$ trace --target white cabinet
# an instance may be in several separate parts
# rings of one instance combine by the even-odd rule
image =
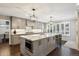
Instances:
[[[52,24],[53,25],[47,24],[47,32],[52,33],[60,33],[65,36],[70,36],[70,21],[66,21],[68,22],[60,22]]]
[[[53,47],[52,43],[53,45],[53,40],[50,38],[48,38],[48,43],[47,41],[48,47],[47,45],[48,49],[48,53],[52,51]]]
[[[70,36],[70,22],[66,22],[65,25],[65,35]]]
[[[56,44],[55,39],[52,38],[54,37],[49,37],[51,38],[46,38],[36,41],[33,42],[33,55],[42,56],[47,55],[56,48]]]
[[[50,34],[47,34],[48,35],[44,34],[45,35],[45,37],[42,35],[42,37],[40,36],[40,37],[38,37],[36,36],[36,40],[35,40],[35,37],[33,37],[33,35],[32,36],[21,36],[21,40],[23,40],[23,41],[21,41],[21,45],[19,45],[24,47],[21,47],[20,49],[23,50],[20,52],[23,53],[23,55],[31,55],[31,56],[44,56],[47,55],[57,47],[56,38],[55,37],[56,37],[56,35],[58,35],[59,36],[59,34],[51,35]],[[25,46],[27,49],[24,48]],[[31,37],[31,38],[28,38],[28,37]],[[30,52],[27,52],[27,50]],[[24,45],[24,43],[26,44]],[[25,51],[26,53],[24,53]],[[25,41],[25,42],[24,42]],[[24,49],[23,49],[24,48]]]
[[[56,48],[56,41],[55,43],[56,40],[52,38],[54,37],[51,37],[49,38],[48,39],[47,45],[48,49],[48,53],[49,53]]]
[[[40,39],[42,40],[34,41],[33,44],[33,55],[41,56],[46,55],[47,55],[47,51],[48,53],[47,48],[47,39]]]
[[[19,35],[12,35],[12,45],[20,44],[20,39]]]
[[[45,50],[44,52],[45,48],[43,47],[46,47],[44,40],[39,40],[38,45],[39,56],[40,55],[44,55],[45,54]]]
[[[65,36],[70,36],[70,22],[65,22],[57,24],[58,25],[57,28],[57,33],[60,33]]]

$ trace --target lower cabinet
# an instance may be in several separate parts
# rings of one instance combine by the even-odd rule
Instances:
[[[57,47],[56,44],[55,39],[52,37],[47,38],[41,39],[34,41],[33,40],[31,46],[32,44],[32,52],[31,52],[27,49],[26,49],[25,45],[25,41],[28,39],[25,39],[21,38],[21,46],[20,44],[21,48],[20,46],[21,50],[20,48],[22,54],[25,55],[38,56],[43,56],[47,55]],[[16,43],[17,43],[17,42],[16,41]],[[28,50],[28,51],[27,52],[27,50]]]
[[[12,35],[12,39],[11,44],[15,45],[16,44],[20,44],[20,39],[19,35]]]
[[[48,43],[47,41],[48,45],[47,43],[48,50],[48,54],[49,53],[56,48],[56,44],[55,39],[54,40],[52,36],[51,38],[48,38]]]
[[[41,40],[33,42],[33,55],[35,55],[40,56],[45,55],[45,50],[46,52],[45,46],[46,48],[45,44],[45,40],[42,40],[41,38]]]
[[[33,42],[33,55],[42,56],[47,55],[56,48],[56,44],[55,39],[54,40],[52,36],[51,38],[47,38],[41,39],[38,41]]]

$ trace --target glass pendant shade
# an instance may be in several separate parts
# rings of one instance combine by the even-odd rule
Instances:
[[[33,11],[33,15],[31,16],[30,17],[31,20],[36,20],[35,11],[36,9],[33,8],[32,11]]]

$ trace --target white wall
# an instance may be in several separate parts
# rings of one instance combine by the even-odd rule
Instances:
[[[70,39],[75,41],[76,39],[76,21],[75,20],[71,20],[70,23],[70,36],[71,34]]]
[[[70,22],[70,36],[67,36],[65,37],[67,41],[74,41],[75,43],[76,39],[76,28],[75,24],[76,24],[75,20],[70,20],[67,22]]]

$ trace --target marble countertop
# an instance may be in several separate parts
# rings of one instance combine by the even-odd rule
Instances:
[[[51,37],[57,35],[59,35],[59,33],[55,33],[53,34],[49,33],[46,33],[42,34],[38,34],[26,35],[22,35],[19,37],[24,38],[27,40],[34,41],[39,40],[45,38]]]
[[[13,33],[10,35],[30,35],[39,34],[41,33],[35,33],[31,32],[28,32],[24,33],[19,33],[13,34]]]

